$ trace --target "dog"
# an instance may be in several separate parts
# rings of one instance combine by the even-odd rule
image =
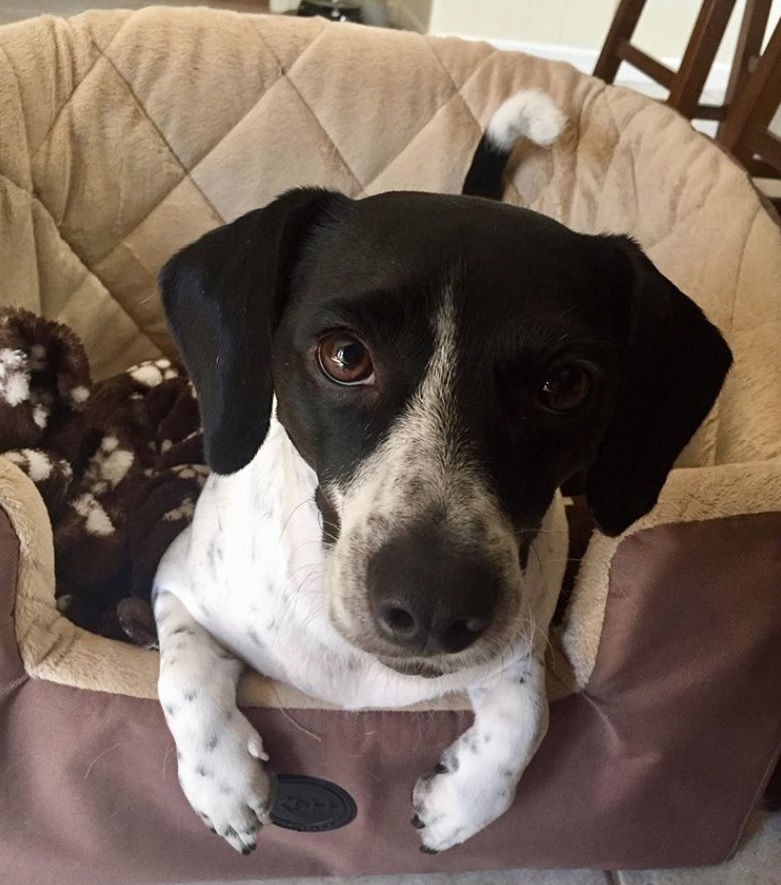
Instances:
[[[358,200],[321,189],[302,188],[205,235],[170,259],[159,281],[169,324],[197,391],[210,474],[191,523],[160,562],[152,595],[160,648],[159,697],[177,749],[179,781],[187,799],[208,826],[244,854],[254,849],[260,827],[268,822],[272,790],[262,738],[236,706],[237,681],[245,666],[347,709],[401,707],[461,690],[469,693],[475,722],[414,785],[412,802],[424,852],[439,852],[467,840],[505,812],[548,726],[543,654],[567,556],[567,536],[560,487],[570,477],[585,474],[586,501],[600,530],[616,536],[653,507],[673,462],[712,407],[731,363],[730,348],[697,306],[658,271],[633,241],[621,235],[581,235],[538,213],[496,202],[511,146],[521,134],[542,145],[553,142],[564,124],[560,113],[545,94],[525,91],[502,105],[481,139],[460,196],[396,191]]]

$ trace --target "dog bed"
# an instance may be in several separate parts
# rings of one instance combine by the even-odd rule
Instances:
[[[304,833],[268,826],[255,855],[243,859],[205,830],[177,787],[174,749],[155,698],[157,652],[89,634],[62,617],[55,605],[52,530],[42,498],[19,465],[0,457],[0,880],[15,883],[154,883],[281,876],[536,867],[642,868],[717,863],[731,855],[777,761],[781,742],[781,456],[781,233],[742,171],[675,112],[635,94],[581,75],[567,65],[497,51],[486,45],[307,20],[154,8],[136,12],[94,12],[67,21],[45,18],[0,29],[0,301],[69,324],[85,344],[96,378],[106,377],[140,361],[174,357],[156,291],[155,273],[175,249],[292,186],[320,184],[357,196],[393,189],[457,192],[483,127],[501,101],[521,87],[538,86],[555,97],[571,124],[551,151],[519,145],[503,198],[547,213],[578,230],[628,232],[725,333],[737,360],[716,407],[682,456],[653,512],[616,539],[592,535],[550,656],[551,727],[509,813],[465,845],[433,857],[421,854],[410,821],[410,787],[470,720],[466,702],[455,696],[425,709],[346,714],[255,675],[244,680],[239,699],[261,731],[276,771],[326,778],[346,788],[358,805],[355,821],[332,832]],[[0,390],[8,377],[0,354]]]

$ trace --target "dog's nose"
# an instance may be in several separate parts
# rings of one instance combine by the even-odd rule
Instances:
[[[438,540],[427,533],[417,533],[384,545],[374,556],[370,564],[368,586],[371,608],[377,627],[382,635],[404,650],[422,655],[449,654],[460,652],[472,645],[490,627],[498,597],[498,581],[494,569],[477,553],[460,550]]]
[[[452,619],[448,617],[432,619],[411,606],[396,600],[391,600],[378,611],[378,623],[383,633],[396,644],[411,651],[441,653],[455,653],[464,650],[476,641],[489,625],[489,620],[485,617],[459,617]]]

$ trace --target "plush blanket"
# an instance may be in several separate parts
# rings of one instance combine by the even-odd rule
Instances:
[[[57,607],[74,623],[96,633],[150,647],[157,641],[149,601],[151,585],[160,556],[191,518],[198,495],[208,473],[203,457],[202,440],[194,391],[180,363],[166,359],[149,360],[94,385],[82,343],[68,327],[23,309],[0,309],[0,453],[21,468],[35,484],[46,505],[53,526]]]

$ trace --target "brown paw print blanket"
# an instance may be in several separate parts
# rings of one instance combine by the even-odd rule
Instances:
[[[71,621],[92,632],[150,647],[157,642],[149,600],[155,569],[166,548],[191,519],[196,500],[208,474],[204,459],[195,394],[181,364],[164,359],[141,363],[112,378],[92,384],[85,350],[71,329],[21,309],[5,308],[0,309],[0,454],[14,462],[35,483],[47,507],[53,527],[58,607]]]

